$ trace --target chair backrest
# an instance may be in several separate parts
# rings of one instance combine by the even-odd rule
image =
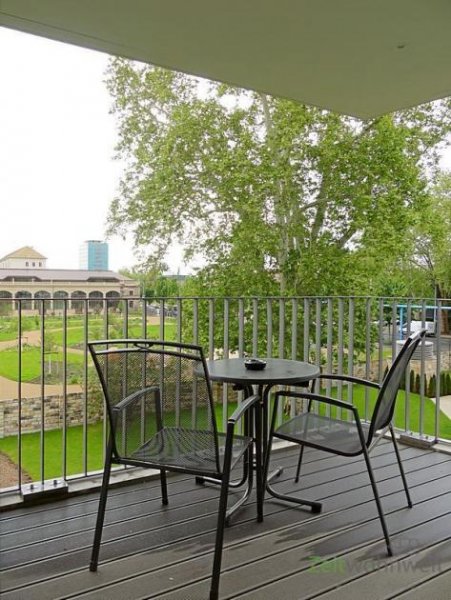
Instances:
[[[425,336],[427,330],[423,329],[409,335],[393,362],[382,383],[376,402],[371,421],[367,443],[370,443],[376,431],[383,429],[389,425],[393,417],[397,395],[403,376],[415,350],[421,341]]]
[[[110,427],[113,434],[113,454],[121,459],[129,457],[158,431],[172,426],[185,430],[192,429],[213,432],[213,442],[217,448],[215,415],[211,387],[204,355],[201,346],[172,342],[141,339],[122,339],[89,342],[88,346],[100,380],[106,402]]]

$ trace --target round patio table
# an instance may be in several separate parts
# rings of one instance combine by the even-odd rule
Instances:
[[[243,358],[230,358],[217,360],[208,360],[207,364],[209,376],[212,381],[234,384],[237,389],[243,389],[246,398],[253,394],[253,386],[258,386],[258,394],[261,398],[260,406],[263,428],[262,442],[263,466],[263,475],[267,474],[269,456],[268,447],[268,429],[269,395],[272,388],[279,385],[306,385],[319,376],[320,370],[318,366],[306,362],[287,359],[265,359],[266,367],[261,370],[246,369]],[[249,472],[248,481],[248,488],[245,494],[228,512],[228,518],[248,497],[252,488],[252,476]],[[283,498],[269,485],[269,481],[276,475],[280,474],[283,469],[279,468],[267,478],[266,489],[269,494],[278,498]],[[298,503],[310,506],[314,512],[320,512],[321,508],[320,503],[302,499],[298,499]]]
[[[320,371],[318,366],[305,362],[287,359],[264,359],[266,363],[266,367],[262,370],[252,370],[245,367],[243,358],[229,358],[231,359],[211,360],[207,361],[208,372],[211,380],[239,384],[244,387],[254,385],[262,386],[264,392],[268,386],[281,385],[295,385],[310,381],[318,377]]]

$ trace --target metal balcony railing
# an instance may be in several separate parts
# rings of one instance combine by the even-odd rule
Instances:
[[[439,440],[451,440],[451,405],[446,396],[451,394],[451,338],[448,334],[451,324],[451,300],[349,297],[161,298],[56,298],[0,298],[0,473],[0,487],[5,492],[57,489],[69,480],[84,478],[102,469],[107,430],[102,395],[87,352],[87,340],[138,337],[177,340],[202,344],[209,358],[236,356],[280,357],[309,361],[319,365],[327,372],[346,373],[380,381],[404,337],[416,327],[427,327],[429,335],[412,363],[399,398],[395,424],[398,431],[418,442],[433,443]],[[328,381],[325,392],[357,402],[364,418],[369,417],[372,400],[368,393]],[[224,386],[215,390],[220,419],[225,424],[230,403],[236,402],[236,393]],[[287,413],[303,409],[295,405],[281,408],[280,419]]]

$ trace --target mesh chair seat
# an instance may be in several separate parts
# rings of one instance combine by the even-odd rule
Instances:
[[[218,477],[216,457],[216,446],[217,446],[222,470],[226,440],[225,434],[202,430],[195,430],[179,427],[166,427],[161,430],[146,443],[127,457],[131,460],[168,468],[172,467],[213,477]],[[238,462],[252,442],[252,438],[243,436],[235,435],[233,440],[231,469]]]
[[[335,453],[350,456],[361,454],[362,448],[357,427],[355,421],[344,421],[312,413],[306,413],[289,420],[282,424],[273,435],[276,437],[309,445]],[[362,429],[366,439],[369,429],[369,425],[361,423]]]

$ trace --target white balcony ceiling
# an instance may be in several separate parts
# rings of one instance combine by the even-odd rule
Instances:
[[[151,63],[318,106],[362,118],[367,118],[434,99],[451,95],[451,0],[122,0],[0,0],[0,25],[74,44]]]

